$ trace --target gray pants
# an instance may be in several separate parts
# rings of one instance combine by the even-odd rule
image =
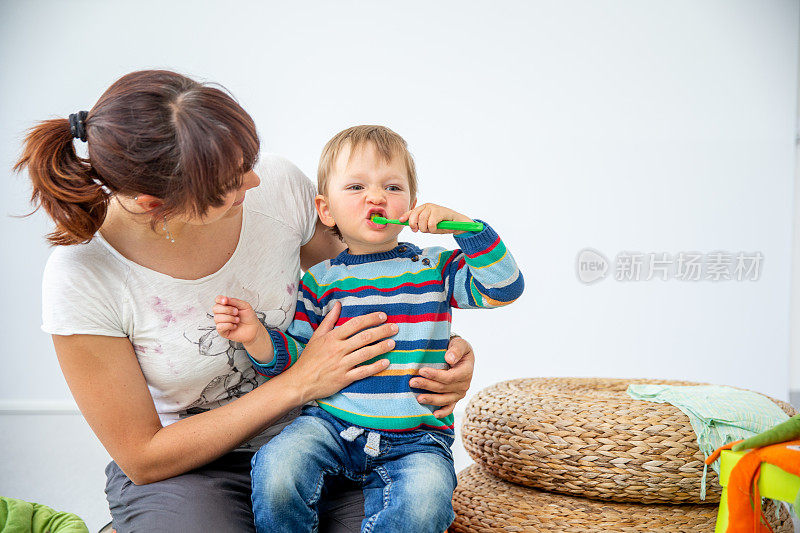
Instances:
[[[250,461],[253,453],[244,451],[232,452],[205,466],[181,475],[158,482],[138,486],[132,483],[115,462],[110,462],[105,471],[107,477],[106,490],[114,527],[118,533],[174,533],[204,531],[219,533],[255,533],[251,501]],[[357,533],[364,518],[364,503],[362,489],[344,480],[333,480],[329,485],[326,481],[325,495],[320,503],[320,533]]]

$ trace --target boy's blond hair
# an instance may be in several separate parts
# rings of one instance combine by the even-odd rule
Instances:
[[[350,146],[350,157],[359,148],[371,143],[383,159],[387,163],[397,156],[401,157],[405,164],[408,178],[410,194],[412,201],[416,198],[417,184],[415,165],[413,158],[408,150],[406,141],[399,135],[387,127],[376,125],[362,125],[349,128],[338,133],[325,145],[321,155],[318,170],[318,193],[326,196],[329,177],[337,158],[345,146]]]

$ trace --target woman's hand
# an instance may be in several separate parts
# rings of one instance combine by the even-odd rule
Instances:
[[[396,344],[393,339],[386,339],[396,334],[398,330],[397,324],[384,324],[387,318],[385,313],[374,313],[354,318],[334,330],[342,305],[337,301],[317,328],[295,364],[281,375],[291,380],[300,392],[303,403],[332,395],[355,381],[375,374],[387,368],[389,364],[388,359],[381,359],[364,366],[357,366],[392,350]]]
[[[419,370],[420,377],[416,377],[411,380],[412,387],[428,390],[434,394],[421,394],[417,399],[420,404],[443,406],[432,414],[437,418],[444,418],[452,413],[457,402],[465,396],[470,386],[473,375],[474,365],[474,355],[471,345],[460,337],[453,337],[450,341],[445,358],[450,366],[447,370],[424,367]]]

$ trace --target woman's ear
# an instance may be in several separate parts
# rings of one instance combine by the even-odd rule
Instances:
[[[149,212],[163,204],[163,201],[160,199],[151,195],[144,194],[140,194],[133,198],[135,202],[144,212]]]
[[[319,218],[322,223],[328,227],[334,227],[336,223],[333,217],[330,212],[330,207],[327,198],[323,195],[320,194],[315,197],[315,205]]]

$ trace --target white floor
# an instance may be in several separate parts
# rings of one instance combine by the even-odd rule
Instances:
[[[0,449],[2,456],[0,463],[0,495],[44,504],[60,511],[71,511],[83,518],[92,532],[96,532],[110,520],[104,492],[105,479],[104,469],[110,458],[81,416],[77,413],[43,414],[9,414],[0,412]],[[454,445],[455,467],[459,471],[472,462],[461,445],[460,436]],[[459,428],[461,419],[457,415],[456,423]]]

